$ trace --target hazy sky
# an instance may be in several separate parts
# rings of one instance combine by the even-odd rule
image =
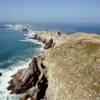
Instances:
[[[100,24],[100,0],[0,0],[0,22],[50,22],[73,23],[93,23]]]

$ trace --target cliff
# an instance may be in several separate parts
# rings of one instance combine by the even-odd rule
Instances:
[[[55,33],[47,32],[43,32],[34,38],[34,39],[38,40],[47,45],[51,38],[53,40],[51,44],[55,43],[55,45],[50,47],[50,48],[40,56],[36,57],[33,58],[28,68],[18,71],[19,72],[12,76],[13,77],[9,84],[8,90],[11,90],[11,93],[19,94],[21,93],[22,95],[20,99],[22,100],[26,100],[31,97],[31,100],[42,100],[40,99],[47,100],[99,100],[100,98],[100,36],[98,35],[91,34],[91,35],[83,33],[77,33],[73,35],[67,35]],[[47,40],[44,42],[42,41]]]

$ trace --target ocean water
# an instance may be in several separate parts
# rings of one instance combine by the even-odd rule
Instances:
[[[5,25],[1,25],[0,28],[0,72],[4,73],[3,74],[1,78],[0,76],[0,100],[18,100],[18,96],[14,95],[10,95],[6,88],[7,88],[8,84],[8,82],[11,78],[10,76],[16,72],[17,72],[18,69],[21,69],[27,67],[33,56],[37,56],[38,54],[42,52],[42,46],[40,44],[26,40],[26,36],[25,35],[23,35],[27,33],[20,32],[20,30],[22,26],[23,25],[16,25],[12,27],[13,26]]]
[[[94,24],[82,24],[84,25],[80,24],[71,24],[57,23],[45,23],[39,24],[41,23],[38,23],[34,24],[30,24],[31,26],[30,27],[35,31],[42,31],[46,30],[51,31],[57,31],[64,32],[68,34],[72,34],[78,32],[82,32],[91,33],[89,34],[93,33],[100,34],[100,25]]]
[[[86,32],[92,34],[90,33],[95,33],[99,34],[100,32],[100,27],[98,26],[93,27],[87,26],[76,26],[57,24],[24,24],[0,24],[0,72],[4,73],[3,74],[1,78],[0,76],[0,100],[19,100],[18,95],[10,95],[6,88],[7,88],[8,84],[8,82],[11,78],[10,76],[17,72],[18,69],[21,69],[27,67],[33,56],[37,56],[39,54],[43,51],[43,49],[42,45],[36,42],[31,41],[27,39],[27,35],[31,35],[31,33],[25,33],[20,31],[22,27],[28,27],[33,34],[34,32],[32,31],[42,31],[46,30],[53,31],[57,31],[66,32],[67,34],[71,34],[75,32]]]

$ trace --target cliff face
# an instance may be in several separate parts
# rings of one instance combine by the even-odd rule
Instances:
[[[8,86],[8,90],[11,90],[11,94],[17,94],[26,93],[19,99],[22,100],[28,100],[26,99],[31,98],[33,100],[39,100],[46,97],[44,97],[45,95],[45,93],[48,86],[47,74],[46,67],[43,65],[42,60],[43,62],[43,58],[39,56],[40,57],[34,57],[29,65],[30,66],[26,69],[21,70],[16,73],[16,74],[11,77],[13,78],[9,83],[10,85]]]
[[[44,40],[44,39],[48,40],[52,39],[56,44],[57,45],[51,48],[40,56],[36,57],[33,58],[27,69],[24,69],[13,75],[13,79],[9,82],[10,84],[8,88],[11,92],[12,93],[21,94],[19,93],[24,93],[21,98],[21,100],[28,100],[26,99],[30,98],[33,100],[42,100],[40,99],[49,100],[99,100],[100,98],[100,36],[96,35],[80,34],[68,36],[59,35],[58,34],[56,38],[55,35],[51,35],[51,33],[41,33],[38,37],[42,38],[38,40]],[[59,38],[61,39],[59,41],[58,37]]]

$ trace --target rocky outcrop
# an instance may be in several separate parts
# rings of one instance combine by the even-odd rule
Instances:
[[[53,39],[50,39],[50,40],[46,42],[44,40],[45,46],[45,47],[43,48],[48,49],[54,46]]]
[[[22,28],[21,31],[24,32],[28,32],[30,31],[26,28]]]
[[[43,65],[42,60],[44,60],[39,57],[35,57],[29,65],[30,66],[26,69],[21,70],[16,73],[16,74],[11,77],[13,78],[9,83],[9,85],[7,89],[10,90],[11,90],[11,94],[17,94],[24,93],[26,94],[22,96],[21,99],[22,100],[28,100],[26,99],[31,98],[33,100],[39,100],[44,98],[46,90],[48,86],[48,82],[46,74],[46,67]]]
[[[36,34],[32,37],[29,38],[31,39],[38,40],[40,42],[44,44],[44,49],[48,49],[54,46],[55,43],[54,43],[52,38],[48,40],[44,38],[43,38],[37,34]]]
[[[69,37],[68,36],[63,34],[59,32],[42,32],[38,34],[34,34],[31,38],[30,36],[29,39],[33,39],[38,41],[39,42],[43,43],[44,45],[44,49],[48,49],[54,47],[55,45],[55,47],[64,43]]]

